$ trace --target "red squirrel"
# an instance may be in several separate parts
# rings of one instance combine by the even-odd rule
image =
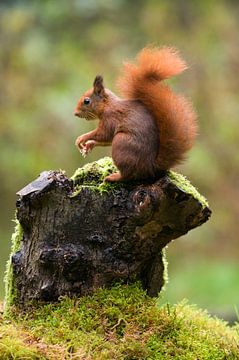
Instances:
[[[168,47],[157,48],[153,47],[146,47],[138,54],[136,63],[125,63],[122,75],[118,78],[118,86],[124,98],[119,97],[104,87],[102,76],[96,76],[92,87],[80,99],[75,110],[75,115],[88,120],[99,119],[99,124],[96,129],[77,138],[76,145],[85,156],[96,146],[107,146],[112,144],[112,155],[113,161],[119,171],[106,177],[104,181],[121,181],[152,178],[178,164],[184,159],[185,152],[192,147],[197,131],[196,115],[190,102],[180,95],[174,93],[162,80],[178,74],[185,70],[187,66],[176,49]]]

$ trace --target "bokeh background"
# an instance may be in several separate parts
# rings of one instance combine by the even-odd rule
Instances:
[[[15,193],[44,170],[64,169],[69,177],[77,167],[111,153],[109,148],[95,149],[87,159],[83,159],[74,146],[75,137],[94,128],[96,123],[78,119],[73,116],[74,107],[81,93],[90,87],[95,75],[99,73],[104,75],[106,86],[115,91],[115,80],[120,69],[123,59],[132,58],[145,44],[170,45],[178,47],[190,65],[190,70],[171,83],[176,91],[181,91],[192,99],[199,115],[200,131],[196,145],[189,155],[187,162],[177,170],[189,177],[193,184],[208,198],[213,214],[209,222],[172,243],[168,249],[169,273],[169,285],[159,301],[175,303],[185,298],[216,315],[234,322],[239,306],[239,173],[239,130],[238,126],[239,102],[239,1],[225,0],[164,1],[160,0],[71,0],[13,1],[0,1],[0,85],[0,197],[1,201],[0,232],[1,249],[0,254],[0,299],[4,296],[3,276],[9,252],[16,197]]]

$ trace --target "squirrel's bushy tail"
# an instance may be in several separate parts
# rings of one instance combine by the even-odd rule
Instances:
[[[156,163],[157,167],[161,170],[166,170],[179,163],[184,159],[184,154],[192,147],[197,131],[196,115],[190,102],[180,95],[173,93],[171,89],[161,81],[175,75],[179,74],[187,68],[186,64],[180,57],[176,49],[168,47],[158,48],[146,47],[138,55],[136,64],[129,63],[125,63],[122,76],[118,79],[118,86],[123,96],[128,99],[140,100],[153,115],[158,124],[160,141],[159,152]]]

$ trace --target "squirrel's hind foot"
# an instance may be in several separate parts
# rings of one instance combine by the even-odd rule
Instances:
[[[104,179],[104,181],[111,182],[115,182],[123,180],[123,178],[120,172],[115,172],[117,173],[114,173],[108,176]]]

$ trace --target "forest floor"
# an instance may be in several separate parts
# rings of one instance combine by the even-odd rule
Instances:
[[[117,285],[110,289],[99,289],[94,295],[76,299],[62,298],[59,303],[40,305],[36,307],[30,306],[24,312],[14,308],[7,314],[2,313],[0,321],[0,359],[60,359],[95,359],[99,360],[128,359],[181,359],[185,360],[198,359],[208,360],[239,359],[239,325],[230,327],[223,321],[211,317],[204,311],[200,310],[195,306],[189,305],[185,302],[175,305],[166,304],[161,306],[157,305],[157,299],[148,297],[138,284],[132,285]]]

